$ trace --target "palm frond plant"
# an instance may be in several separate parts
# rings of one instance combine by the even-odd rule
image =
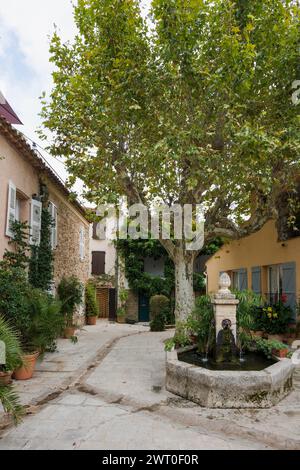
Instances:
[[[22,352],[19,337],[13,326],[8,323],[1,315],[0,317],[0,340],[5,344],[5,364],[0,365],[0,374],[6,375],[10,376],[13,370],[23,365]],[[6,382],[0,380],[0,402],[2,405],[5,412],[11,414],[14,420],[15,424],[19,423],[24,413],[24,410],[19,400],[19,398],[13,386]]]

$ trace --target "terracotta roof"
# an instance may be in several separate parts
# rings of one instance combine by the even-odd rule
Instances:
[[[66,197],[70,197],[71,193],[65,185],[55,173],[35,151],[31,147],[21,133],[19,132],[9,124],[3,116],[0,116],[0,132],[14,148],[26,158],[32,165],[36,169],[40,172],[44,173],[61,191]],[[88,220],[88,217],[85,208],[76,200],[70,199],[70,203]]]

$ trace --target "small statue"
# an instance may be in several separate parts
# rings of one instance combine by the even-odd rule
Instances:
[[[217,336],[216,357],[216,362],[234,362],[237,357],[237,350],[234,336],[231,330],[231,323],[230,319],[224,319],[222,322],[222,330],[220,330]]]

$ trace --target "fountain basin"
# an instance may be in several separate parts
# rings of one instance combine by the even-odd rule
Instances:
[[[279,360],[273,364],[261,370],[210,370],[204,367],[187,363],[179,360],[178,355],[196,349],[193,347],[189,347],[167,352],[166,367],[166,387],[168,391],[194,402],[202,406],[212,408],[269,408],[276,404],[290,392],[292,388],[292,378],[294,367],[290,359],[285,359]]]

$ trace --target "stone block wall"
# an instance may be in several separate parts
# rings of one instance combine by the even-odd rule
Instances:
[[[54,283],[56,289],[62,277],[76,276],[84,285],[89,278],[90,266],[89,233],[90,227],[89,223],[75,206],[69,201],[67,197],[57,190],[55,186],[47,181],[49,192],[49,199],[57,208],[57,246],[54,252]],[[85,241],[84,258],[80,260],[80,232],[82,226],[85,232]],[[75,316],[77,323],[82,324],[84,321],[84,302],[78,309]]]
[[[126,302],[126,318],[133,320],[138,321],[138,296],[136,293],[129,289],[128,292],[128,298]]]

